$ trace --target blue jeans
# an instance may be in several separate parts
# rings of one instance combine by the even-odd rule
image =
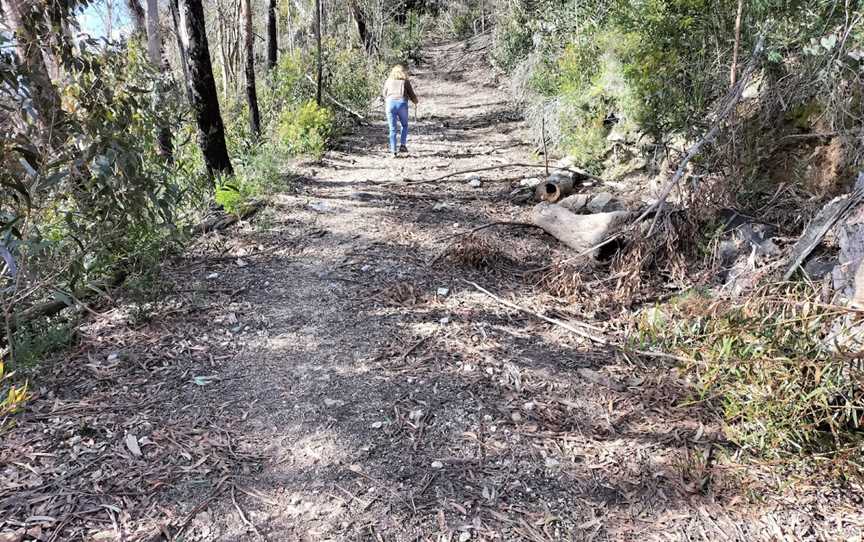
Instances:
[[[408,135],[408,130],[409,110],[407,100],[390,100],[388,99],[385,104],[389,130],[389,143],[391,152],[396,152],[397,148],[396,144],[397,134],[397,119],[401,126],[400,141],[402,146],[406,146]]]

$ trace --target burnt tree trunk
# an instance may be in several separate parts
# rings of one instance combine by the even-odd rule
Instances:
[[[249,110],[249,116],[250,130],[256,139],[260,136],[260,116],[257,99],[254,58],[254,38],[252,20],[252,11],[251,0],[243,0],[244,34],[246,94]]]
[[[359,37],[367,53],[370,54],[374,51],[374,40],[368,29],[365,15],[359,5],[358,0],[350,0],[349,5],[351,12],[357,27]]]
[[[139,0],[127,0],[127,6],[131,16],[133,27],[133,37],[139,37],[144,36],[147,30],[147,25],[145,12],[140,3]]]
[[[224,129],[212,67],[205,27],[204,11],[201,0],[179,0],[179,16],[182,30],[181,37],[187,52],[192,103],[198,129],[198,141],[203,154],[206,167],[211,179],[217,175],[233,175],[234,171],[227,150]]]
[[[267,26],[268,39],[267,46],[267,66],[268,70],[273,70],[276,66],[278,58],[278,42],[277,19],[276,11],[277,7],[277,3],[276,0],[269,0]]]
[[[316,61],[317,65],[316,84],[316,102],[319,107],[322,103],[323,67],[321,25],[321,0],[315,0],[315,19],[314,23],[316,46]]]

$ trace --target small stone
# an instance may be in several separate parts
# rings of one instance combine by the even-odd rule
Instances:
[[[437,295],[443,297],[448,295],[450,291],[449,288],[445,287],[439,287],[437,290]]]
[[[434,469],[441,469],[445,466],[444,465],[441,461],[434,461],[431,463],[431,467]]]
[[[482,182],[478,179],[474,179],[469,182],[469,186],[473,188],[479,188],[482,186]]]
[[[513,422],[518,423],[522,421],[522,416],[519,412],[515,411],[511,413],[511,419]]]
[[[470,532],[465,531],[467,532],[462,532],[459,537],[459,542],[467,542],[471,539],[471,535]]]
[[[373,269],[373,266],[368,264],[365,265],[361,267],[361,272],[367,272]]]
[[[248,264],[243,260],[238,258],[236,261],[236,265],[241,268],[243,268],[247,266]]]
[[[208,280],[212,280],[217,278],[219,277],[219,273],[217,273],[213,272],[215,273],[210,273],[207,277]]]
[[[378,421],[371,424],[371,428],[375,429],[379,429],[383,426],[383,422]]]
[[[447,324],[450,322],[450,318],[448,317],[443,317],[445,318],[442,318],[438,321],[442,324]]]
[[[620,206],[618,202],[611,193],[605,192],[601,192],[594,196],[587,205],[587,209],[593,213],[607,212],[618,209]]]
[[[119,353],[117,352],[112,352],[112,353],[108,355],[107,360],[110,364],[114,362],[119,361],[120,357]]]
[[[530,412],[530,411],[534,410],[534,409],[536,405],[534,402],[527,402],[523,405],[523,409]]]
[[[555,459],[550,457],[546,457],[545,460],[545,466],[548,468],[554,468],[560,465],[559,461]]]
[[[534,188],[542,183],[542,179],[534,177],[536,178],[530,178],[522,179],[519,184],[523,187]]]

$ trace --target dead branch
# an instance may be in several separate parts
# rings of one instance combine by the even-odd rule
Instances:
[[[494,166],[452,172],[437,178],[421,180],[405,180],[404,184],[423,184],[439,182],[458,175],[503,169],[516,167],[535,168],[545,168],[546,166],[542,164],[508,163]],[[549,166],[549,169],[565,171],[572,173],[579,177],[602,183],[606,181],[601,178],[575,169],[562,167]],[[393,182],[383,184],[395,184]]]
[[[612,347],[624,353],[635,353],[646,357],[663,358],[685,363],[691,363],[692,360],[682,356],[661,352],[631,349],[625,346],[614,342],[603,336],[590,333],[576,328],[574,324],[586,328],[599,331],[599,328],[582,322],[572,321],[572,324],[559,320],[547,317],[534,311],[503,299],[473,282],[464,279],[460,279],[464,282],[472,286],[482,293],[488,296],[500,304],[525,313],[562,328],[598,344]]]
[[[718,135],[725,120],[732,114],[757,66],[759,57],[763,49],[767,28],[760,36],[752,54],[751,58],[740,79],[730,90],[718,115],[713,125],[707,133],[689,149],[670,181],[665,185],[656,202],[650,206],[637,218],[636,223],[640,222],[653,212],[657,211],[648,234],[652,234],[668,197],[684,176],[689,162],[700,153],[703,147],[713,141]]]
[[[531,315],[542,320],[567,330],[579,336],[602,345],[610,345],[610,342],[604,337],[581,330],[566,322],[548,317],[504,299],[483,288],[475,283],[464,279],[460,279],[465,282],[502,305]],[[594,326],[580,322],[574,322],[574,324],[590,329],[595,330],[599,329]]]
[[[244,524],[257,535],[258,538],[264,538],[263,536],[254,523],[250,521],[242,509],[239,505],[236,498],[236,485],[232,483],[231,490],[231,494],[232,502],[240,517]]]
[[[364,121],[367,119],[362,114],[358,113],[338,100],[327,91],[323,90],[324,97],[336,106],[354,117],[360,121]],[[306,79],[312,83],[317,84],[313,78],[306,73]]]

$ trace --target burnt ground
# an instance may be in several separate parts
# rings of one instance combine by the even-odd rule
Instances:
[[[541,172],[517,167],[478,174],[482,187],[471,187],[465,174],[442,183],[408,184],[457,171],[512,162],[535,162],[523,122],[477,56],[455,45],[430,49],[428,62],[416,68],[415,85],[422,100],[406,158],[388,158],[382,116],[344,136],[320,164],[297,165],[302,176],[251,221],[226,232],[208,235],[163,268],[157,303],[138,302],[119,291],[115,305],[82,325],[76,348],[44,370],[25,411],[5,421],[0,436],[0,540],[118,540],[460,540],[850,540],[861,533],[860,489],[855,482],[820,484],[749,462],[724,439],[714,412],[696,400],[670,365],[600,347],[491,299],[465,281],[474,282],[504,298],[559,319],[587,321],[606,330],[618,314],[594,313],[548,294],[526,270],[545,265],[567,254],[550,238],[533,229],[503,226],[454,240],[445,237],[493,221],[525,221],[529,207],[512,204],[508,196],[519,180]]]

